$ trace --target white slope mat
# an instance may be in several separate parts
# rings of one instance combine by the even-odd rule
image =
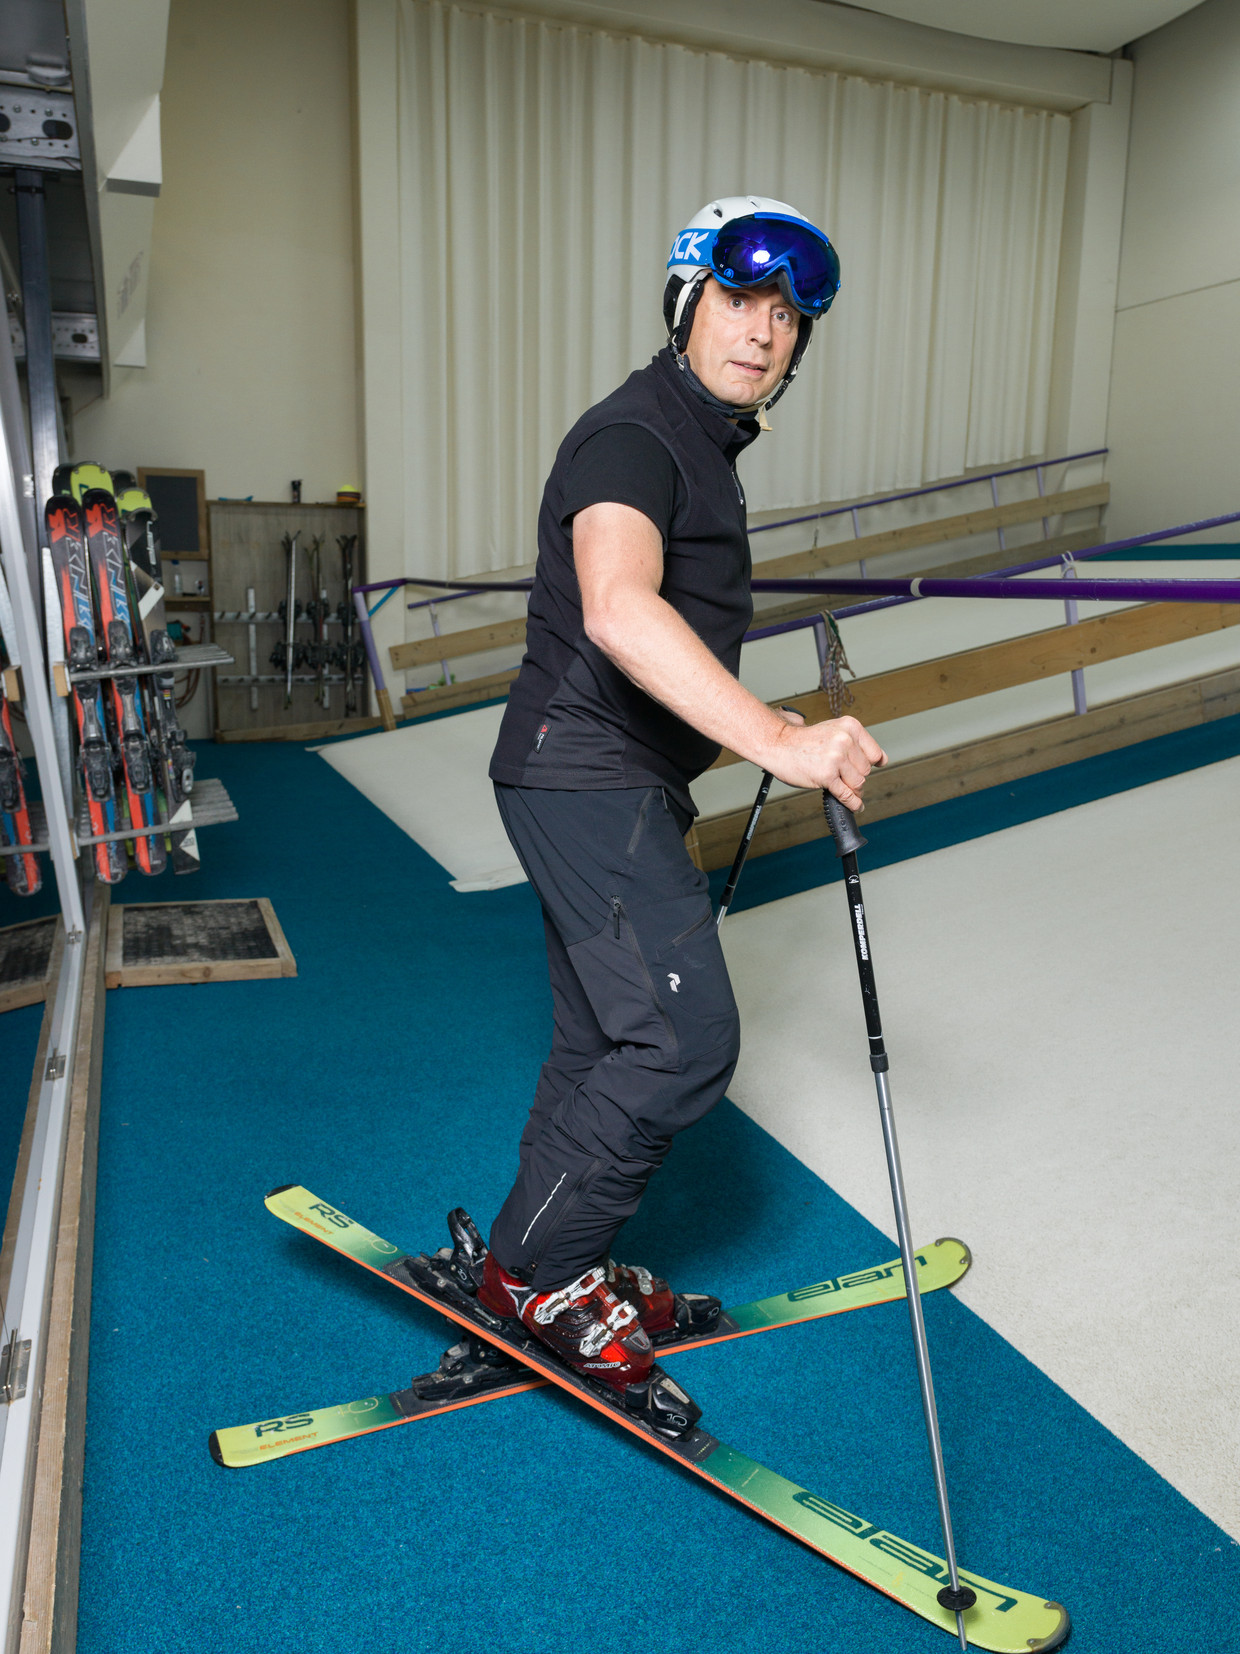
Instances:
[[[493,889],[525,880],[502,825],[487,772],[504,708],[501,704],[463,712],[453,716],[327,745],[319,750],[322,757],[451,873],[453,888],[462,891]]]
[[[1240,1539],[1240,1198],[1240,1112],[1235,1044],[1240,986],[1240,870],[1235,859],[1240,760],[1231,760],[867,874],[862,875],[915,1235],[959,1234],[974,1249],[975,1266],[956,1290],[960,1297],[1230,1534]],[[894,1226],[842,884],[734,915],[722,933],[742,1015],[743,1053],[729,1096],[890,1237]]]

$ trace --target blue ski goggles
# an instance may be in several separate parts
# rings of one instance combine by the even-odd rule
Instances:
[[[787,301],[808,317],[824,315],[840,288],[840,266],[837,254],[825,236],[803,220],[765,212],[734,220],[718,229],[685,229],[674,240],[667,266],[691,265],[707,270],[725,287],[748,288],[777,282]]]

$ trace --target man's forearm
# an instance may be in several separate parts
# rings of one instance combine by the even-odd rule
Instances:
[[[765,768],[786,725],[782,719],[734,678],[672,607],[656,593],[636,588],[613,595],[605,613],[586,628],[593,642],[638,686],[710,739]]]

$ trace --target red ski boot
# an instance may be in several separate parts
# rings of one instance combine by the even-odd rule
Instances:
[[[622,1397],[629,1386],[644,1383],[654,1362],[651,1341],[641,1326],[635,1305],[615,1295],[607,1285],[604,1270],[600,1265],[563,1288],[542,1293],[503,1270],[488,1250],[477,1301],[495,1313],[519,1320],[532,1334],[571,1367],[616,1391]]]
[[[607,1285],[605,1266],[599,1265],[562,1289],[540,1292],[499,1266],[467,1213],[459,1207],[448,1214],[448,1223],[454,1244],[435,1255],[443,1280],[473,1299],[487,1312],[520,1322],[521,1327],[551,1351],[567,1368],[602,1388],[628,1413],[665,1437],[684,1438],[693,1431],[702,1413],[689,1396],[654,1362],[651,1340],[640,1324],[637,1306],[614,1294]],[[453,1349],[441,1365],[455,1384],[468,1386],[475,1378],[468,1351]],[[482,1374],[489,1383],[494,1375]]]
[[[720,1300],[710,1295],[673,1293],[666,1281],[641,1266],[622,1265],[608,1259],[606,1281],[615,1295],[631,1304],[637,1311],[640,1324],[655,1345],[664,1344],[680,1339],[706,1336],[717,1322],[722,1308]]]

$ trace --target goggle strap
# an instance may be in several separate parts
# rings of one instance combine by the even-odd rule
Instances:
[[[700,269],[684,282],[680,292],[677,297],[672,330],[673,334],[677,332],[683,319],[684,313],[690,299],[697,288],[705,279],[709,271],[705,269]]]

